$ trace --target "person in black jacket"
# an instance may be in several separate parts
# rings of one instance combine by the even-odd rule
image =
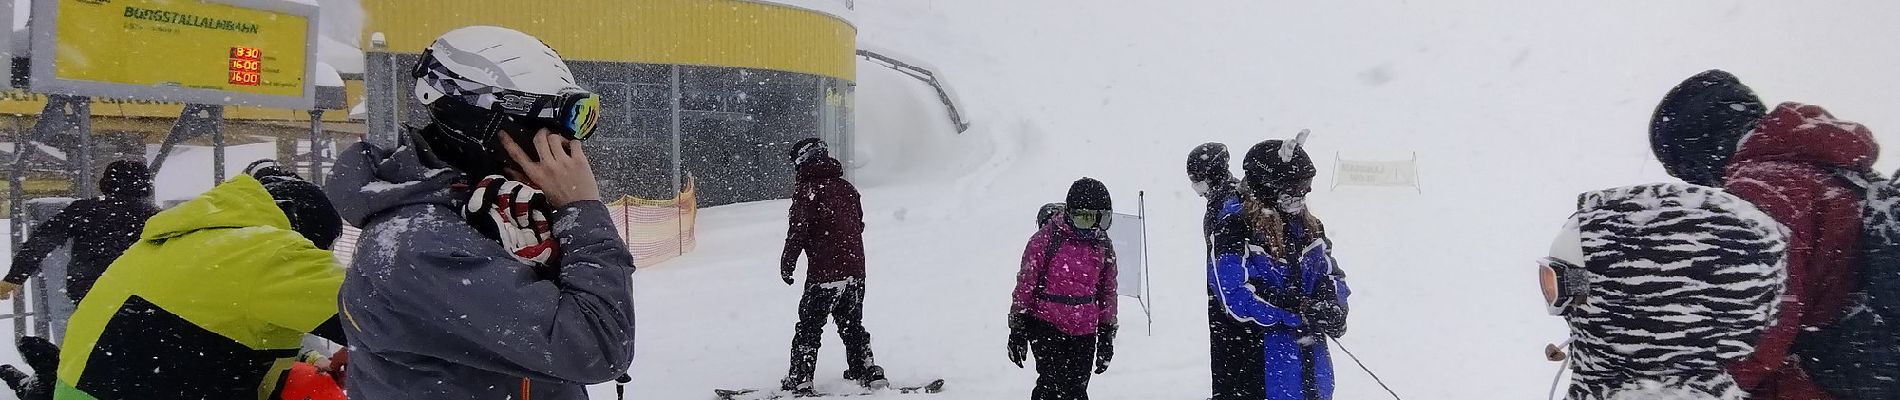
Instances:
[[[0,300],[12,299],[29,277],[39,272],[42,260],[69,240],[73,240],[71,262],[67,269],[66,296],[74,304],[78,304],[111,263],[137,241],[147,219],[159,211],[153,200],[153,186],[151,174],[146,166],[140,162],[123,160],[108,164],[100,183],[102,197],[74,201],[50,219],[35,227],[27,241],[14,253],[11,268],[0,283]]]
[[[1214,272],[1213,239],[1216,233],[1223,225],[1220,218],[1222,211],[1229,207],[1239,208],[1242,201],[1239,184],[1230,171],[1231,156],[1227,147],[1220,143],[1205,143],[1190,151],[1186,164],[1188,176],[1195,191],[1207,200],[1203,223],[1204,227],[1203,239],[1207,239],[1205,263],[1208,269],[1208,327],[1210,331],[1210,368],[1213,400],[1261,399],[1265,397],[1264,363],[1260,362],[1265,356],[1262,334],[1256,324],[1242,321],[1226,310],[1220,297],[1220,289]]]

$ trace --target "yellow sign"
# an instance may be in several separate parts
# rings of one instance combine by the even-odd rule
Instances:
[[[315,8],[287,1],[127,0],[56,0],[54,39],[35,38],[35,59],[42,57],[42,46],[52,48],[52,82],[43,82],[35,75],[34,91],[44,92],[217,104],[293,105],[309,98],[306,68],[310,63]],[[44,9],[36,7],[35,19],[39,19]]]

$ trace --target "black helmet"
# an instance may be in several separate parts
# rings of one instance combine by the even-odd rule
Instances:
[[[801,165],[808,161],[816,156],[828,156],[828,146],[823,140],[816,138],[806,138],[794,143],[788,153],[788,159],[792,160],[795,165]]]
[[[1230,165],[1231,156],[1226,145],[1214,142],[1199,145],[1190,151],[1186,163],[1186,171],[1190,180],[1200,182],[1221,182],[1231,178]]]
[[[331,202],[319,186],[291,175],[274,175],[269,169],[262,169],[253,173],[260,181],[290,222],[292,230],[302,235],[320,249],[330,249],[342,232],[342,220]]]
[[[1069,189],[1065,203],[1067,209],[1074,210],[1107,211],[1112,211],[1112,201],[1109,193],[1104,184],[1096,179],[1084,177],[1074,182]]]
[[[103,194],[117,198],[142,198],[152,196],[154,187],[150,170],[144,163],[128,160],[118,160],[108,164],[99,183]]]
[[[591,137],[599,117],[600,103],[598,96],[580,87],[566,64],[556,52],[534,37],[511,29],[488,26],[471,26],[450,31],[434,41],[424,52],[413,71],[416,99],[430,110],[432,125],[416,133],[438,160],[477,177],[497,173],[507,158],[500,148],[496,133],[505,131],[535,158],[531,137],[542,128],[577,141]]]
[[[1276,195],[1287,189],[1295,189],[1295,185],[1308,184],[1316,175],[1316,169],[1310,157],[1302,146],[1307,134],[1303,130],[1298,137],[1291,142],[1279,140],[1269,140],[1258,143],[1249,150],[1244,159],[1243,166],[1247,188],[1256,195],[1265,196]]]
[[[1720,70],[1709,70],[1688,78],[1666,94],[1655,110],[1649,129],[1652,150],[1669,174],[1690,183],[1707,186],[1720,186],[1727,165],[1743,138],[1766,113],[1766,107],[1753,92],[1733,75]]]

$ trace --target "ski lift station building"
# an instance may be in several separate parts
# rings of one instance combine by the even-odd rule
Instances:
[[[407,0],[365,2],[365,80],[370,140],[393,144],[402,124],[424,124],[428,117],[413,95],[412,69],[422,50],[443,33],[469,25],[493,25],[519,30],[540,38],[565,58],[583,87],[602,95],[604,109],[598,133],[586,143],[605,194],[670,199],[694,181],[700,207],[786,197],[795,174],[787,156],[790,143],[813,136],[830,141],[833,155],[850,163],[857,30],[850,19],[852,0],[574,0],[551,2],[488,0]]]

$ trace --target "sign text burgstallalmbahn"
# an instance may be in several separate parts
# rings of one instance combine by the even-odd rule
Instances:
[[[253,105],[286,108],[308,108],[313,102],[312,87],[308,73],[313,61],[316,6],[289,0],[51,0],[35,2],[32,90],[36,92],[209,104]]]

